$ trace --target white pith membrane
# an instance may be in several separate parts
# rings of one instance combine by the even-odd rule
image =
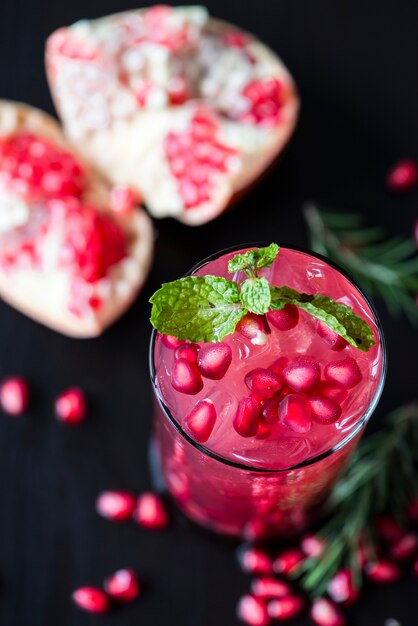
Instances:
[[[287,143],[296,123],[298,103],[292,78],[276,55],[253,37],[228,24],[210,18],[203,7],[185,7],[175,8],[160,6],[110,16],[92,21],[83,20],[53,33],[47,42],[46,61],[48,77],[55,103],[69,139],[113,182],[132,185],[142,196],[149,210],[156,217],[173,216],[188,224],[201,224],[215,217],[265,170]],[[196,135],[191,131],[196,116],[209,120],[210,129],[201,126]],[[170,135],[172,148],[178,147],[180,153],[167,149]]]
[[[74,156],[57,123],[47,115],[36,109],[19,103],[0,101],[0,297],[19,310],[40,322],[64,334],[81,337],[96,336],[125,311],[137,294],[148,272],[152,256],[153,238],[151,221],[142,210],[135,207],[124,214],[117,214],[110,209],[111,187],[96,173],[87,167],[78,156]],[[28,182],[39,163],[35,160],[45,144],[50,146],[53,156],[55,150],[64,155],[80,169],[81,174],[74,177],[75,193],[58,194],[42,192]],[[116,262],[107,263],[97,279],[87,277],[82,257],[86,236],[79,224],[84,224],[81,214],[90,226],[89,235],[93,233],[98,220],[113,232],[114,227],[124,252]],[[17,176],[11,175],[4,149],[8,142],[19,141],[26,136],[34,138],[31,149],[34,157],[34,161],[18,161]],[[73,262],[71,256],[73,252],[68,237],[76,238],[81,261]],[[93,266],[100,266],[101,260],[93,257]],[[53,166],[45,173],[54,175]],[[69,219],[73,220],[72,232],[69,229]],[[39,178],[45,179],[43,169]],[[74,184],[69,176],[69,185]]]

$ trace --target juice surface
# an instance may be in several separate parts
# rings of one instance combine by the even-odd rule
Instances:
[[[238,331],[223,339],[232,349],[232,363],[221,380],[204,379],[203,389],[197,395],[186,395],[175,390],[170,383],[170,374],[173,365],[174,351],[164,346],[158,334],[154,352],[157,387],[164,403],[180,426],[184,418],[201,399],[211,399],[217,411],[216,424],[204,447],[221,458],[251,467],[263,469],[288,469],[325,453],[347,437],[355,429],[375,395],[382,372],[382,350],[374,316],[367,302],[355,286],[343,275],[325,262],[304,252],[281,248],[278,256],[271,267],[261,270],[260,275],[266,277],[271,285],[279,286],[286,285],[304,293],[324,295],[349,306],[373,328],[376,344],[366,354],[348,344],[341,352],[334,352],[318,334],[316,319],[303,311],[299,311],[299,321],[295,328],[283,332],[272,326],[265,345],[255,345]],[[324,425],[313,421],[310,430],[304,433],[295,432],[280,422],[259,431],[252,437],[242,437],[234,429],[232,424],[240,399],[251,395],[244,381],[246,373],[256,368],[267,368],[278,358],[284,356],[293,359],[299,356],[313,357],[320,364],[322,381],[325,367],[329,362],[345,359],[348,355],[355,359],[361,371],[362,380],[348,392],[347,396],[341,403],[341,416],[335,423]],[[242,282],[246,277],[244,273],[228,274],[227,263],[239,251],[233,251],[201,266],[194,274],[201,275],[211,274]]]

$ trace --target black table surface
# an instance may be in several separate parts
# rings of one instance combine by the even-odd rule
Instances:
[[[248,580],[237,568],[232,543],[193,528],[181,517],[164,533],[149,533],[132,524],[115,525],[98,517],[93,504],[99,490],[113,488],[144,490],[151,484],[147,457],[152,413],[147,357],[150,330],[148,298],[162,282],[179,277],[196,262],[218,249],[248,241],[273,240],[299,245],[309,244],[300,206],[308,199],[330,209],[363,213],[371,224],[380,224],[393,234],[409,234],[417,214],[417,192],[392,196],[383,186],[387,169],[400,157],[418,156],[418,4],[412,0],[385,1],[215,0],[207,3],[213,15],[229,20],[255,33],[281,55],[295,77],[302,100],[301,118],[290,146],[273,172],[234,210],[207,225],[192,229],[171,220],[156,221],[156,257],[149,279],[131,310],[99,339],[81,341],[68,339],[40,326],[0,302],[0,376],[18,373],[28,377],[35,392],[28,416],[19,420],[0,415],[0,622],[1,626],[85,626],[96,623],[108,626],[233,626],[237,599],[248,589]],[[95,17],[138,5],[134,0],[74,0],[64,3],[51,0],[3,0],[0,7],[0,97],[28,102],[53,113],[43,67],[43,44],[49,32],[84,17]],[[376,301],[388,342],[389,372],[383,398],[370,426],[373,430],[385,412],[416,397],[417,380],[416,333],[405,319],[393,320],[380,301]],[[80,585],[99,584],[105,575],[123,566],[134,566],[145,586],[141,599],[102,618],[80,613],[71,603],[70,592]],[[387,618],[396,618],[404,626],[417,625],[417,579],[407,575],[399,583],[386,587],[368,587],[361,601],[348,612],[352,624],[359,626],[382,626]],[[74,385],[83,386],[92,404],[85,424],[72,428],[58,424],[53,414],[53,398],[61,389]],[[309,624],[306,616],[295,624]]]

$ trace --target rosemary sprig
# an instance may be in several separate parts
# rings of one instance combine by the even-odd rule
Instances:
[[[316,535],[326,547],[320,556],[306,558],[295,574],[300,580],[300,584],[313,597],[322,596],[326,591],[329,582],[340,569],[347,567],[351,569],[354,584],[358,587],[362,584],[360,550],[365,550],[369,559],[374,557],[376,549],[375,526],[376,517],[382,513],[387,513],[394,517],[401,526],[405,524],[407,505],[418,494],[418,404],[410,404],[396,410],[386,417],[385,426],[381,431],[364,439],[359,445],[342,476],[336,484],[327,504],[328,520]]]
[[[418,308],[415,301],[418,290],[418,258],[413,240],[400,237],[385,238],[384,232],[379,228],[365,228],[362,216],[354,214],[341,214],[325,212],[308,203],[303,210],[310,232],[310,242],[313,249],[337,262],[350,273],[371,297],[378,296],[382,298],[391,314],[396,315],[403,313],[414,323],[418,323]]]

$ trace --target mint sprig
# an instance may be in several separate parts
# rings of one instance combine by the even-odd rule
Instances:
[[[220,341],[226,336],[233,333],[239,321],[249,312],[262,316],[272,310],[279,310],[288,304],[293,304],[324,323],[358,349],[365,352],[375,344],[372,328],[349,307],[325,296],[301,293],[286,286],[279,287],[270,286],[266,278],[258,275],[260,269],[267,267],[273,262],[280,250],[276,243],[269,246],[256,249],[237,255],[229,261],[228,270],[231,274],[241,270],[250,277],[240,284],[218,276],[188,276],[164,285],[151,297],[152,309],[150,321],[159,332],[168,335],[172,335],[181,340],[196,342],[202,341],[207,342]]]
[[[336,302],[330,298],[325,296],[301,293],[288,287],[285,286],[281,287],[270,287],[271,297],[271,303],[270,305],[272,310],[280,310],[287,304],[293,304],[311,315],[325,324],[344,338],[349,343],[363,352],[367,352],[375,343],[371,327],[360,317],[354,313],[350,307],[341,303]]]

